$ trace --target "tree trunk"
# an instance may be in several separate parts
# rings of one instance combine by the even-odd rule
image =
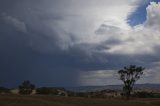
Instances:
[[[131,93],[129,89],[126,94],[126,99],[129,100],[130,99],[130,95]]]

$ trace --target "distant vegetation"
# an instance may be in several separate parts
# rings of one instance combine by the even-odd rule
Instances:
[[[60,88],[46,87],[40,87],[42,88],[37,88],[36,90],[36,94],[50,95],[56,95],[63,96],[67,96],[67,93],[65,89],[64,88]]]
[[[118,71],[119,76],[121,81],[122,80],[124,84],[123,86],[123,90],[121,90],[122,86],[123,85],[119,85],[119,89],[116,88],[115,87],[117,86],[110,86],[111,88],[91,91],[79,92],[68,90],[64,88],[52,87],[44,87],[36,88],[34,84],[33,84],[29,81],[25,81],[21,84],[20,84],[18,88],[13,89],[9,89],[4,87],[0,87],[0,106],[160,106],[160,95],[160,89],[158,89],[150,90],[146,88],[140,89],[135,89],[133,92],[133,88],[137,80],[139,80],[142,74],[143,74],[144,68],[142,67],[138,67],[134,65],[131,65],[127,67],[124,67],[124,69]],[[123,98],[123,96],[128,98],[126,99],[133,98],[128,101],[125,101],[127,100]],[[155,89],[158,86],[154,86]],[[112,89],[113,87],[116,89]]]
[[[150,92],[143,91],[139,92],[135,92],[131,95],[132,97],[141,98],[160,98],[160,92],[154,93],[156,92]]]
[[[24,81],[19,87],[19,93],[22,94],[27,95],[31,94],[34,89],[35,89],[35,85],[30,83],[30,81]]]
[[[39,94],[50,95],[48,94],[53,95],[57,95],[58,93],[58,91],[54,89],[47,87],[41,87],[43,88],[38,88],[36,89],[36,93]]]
[[[0,87],[0,94],[3,93],[10,93],[10,89],[4,87]]]
[[[136,98],[160,98],[160,89],[155,92],[154,92],[151,90],[144,89],[138,90],[137,89],[133,91],[133,88],[137,80],[140,79],[140,78],[143,73],[144,68],[142,67],[138,67],[134,65],[131,65],[127,67],[124,67],[124,69],[118,71],[119,77],[120,75],[120,80],[122,80],[124,84],[123,88],[123,92],[122,90],[110,89],[104,89],[92,91],[81,92],[77,92],[69,90],[64,89],[66,88],[49,87],[45,87],[35,88],[35,85],[33,84],[29,81],[24,81],[18,88],[14,89],[10,89],[2,87],[0,87],[0,94],[15,94],[20,95],[18,94],[25,95],[46,95],[59,96],[72,97],[76,97],[93,98],[123,98],[123,96],[126,96],[128,99],[129,97]]]

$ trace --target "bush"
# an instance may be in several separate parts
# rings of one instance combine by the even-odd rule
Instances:
[[[149,92],[141,91],[143,92],[136,92],[132,95],[133,97],[146,98],[154,97],[153,93]]]
[[[30,81],[24,81],[19,87],[19,93],[24,95],[28,95],[32,93],[32,92],[35,88],[35,85],[31,84]]]
[[[10,93],[10,90],[9,89],[4,87],[0,87],[0,93]]]
[[[44,87],[36,89],[36,93],[39,94],[43,94],[48,95],[49,94],[54,95],[58,95],[58,93],[59,93],[57,89],[55,89],[47,87]]]

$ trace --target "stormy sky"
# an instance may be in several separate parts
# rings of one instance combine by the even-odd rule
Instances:
[[[121,81],[118,80],[117,71],[125,66],[132,64],[145,67],[146,69],[142,79],[136,83],[160,83],[160,0],[0,0],[0,86],[14,87],[19,85],[24,80],[29,80],[38,86],[74,86],[97,85],[104,85],[121,84]]]

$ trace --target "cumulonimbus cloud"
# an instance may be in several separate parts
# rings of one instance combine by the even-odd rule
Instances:
[[[128,30],[126,30],[119,28],[115,26],[108,26],[107,24],[100,27],[99,31],[102,35],[106,37],[106,41],[115,40],[119,41],[122,43],[115,45],[111,45],[109,50],[105,50],[103,51],[107,53],[118,54],[138,54],[155,53],[155,47],[160,45],[159,40],[160,42],[160,12],[159,14],[160,7],[160,3],[151,2],[149,6],[147,8],[147,19],[144,23],[133,27]],[[105,37],[104,37],[103,41],[105,38]]]
[[[145,0],[116,0],[118,1],[110,0],[63,0],[15,0],[13,5],[8,5],[13,7],[12,8],[6,7],[1,6],[2,10],[0,12],[5,12],[6,14],[0,16],[0,18],[4,21],[7,28],[4,28],[6,31],[2,32],[3,36],[0,36],[4,40],[1,47],[8,42],[22,41],[24,44],[16,42],[16,45],[20,45],[24,50],[29,51],[31,50],[30,54],[25,54],[24,52],[19,52],[22,50],[15,46],[18,51],[12,50],[15,52],[13,57],[19,57],[19,54],[16,52],[24,53],[24,57],[27,62],[28,58],[32,55],[29,61],[32,61],[29,69],[19,69],[19,71],[24,70],[31,69],[38,70],[35,72],[40,72],[44,75],[46,69],[52,70],[54,71],[49,71],[46,75],[52,76],[51,72],[60,79],[62,76],[59,74],[64,73],[69,73],[66,71],[70,70],[70,74],[80,76],[76,78],[84,78],[83,74],[88,74],[92,81],[92,82],[85,76],[85,80],[81,80],[80,82],[83,86],[83,82],[92,83],[96,80],[98,84],[103,84],[101,81],[105,81],[105,76],[101,76],[101,72],[107,77],[125,65],[132,64],[136,64],[149,67],[149,69],[153,69],[158,70],[158,68],[153,68],[152,62],[157,62],[160,60],[159,55],[160,47],[159,39],[160,31],[160,25],[159,21],[160,17],[159,8],[159,3],[152,2],[147,8],[147,20],[142,24],[132,27],[128,23],[127,17],[135,11],[136,9]],[[3,3],[7,5],[9,0],[3,0]],[[7,49],[8,50],[14,46],[10,45]],[[6,46],[0,49],[2,50],[6,50]],[[20,38],[16,35],[25,35]],[[159,71],[151,71],[155,74]],[[4,61],[11,61],[8,58]],[[79,74],[75,73],[76,71],[80,72]],[[153,79],[155,81],[159,82],[157,79]],[[18,33],[15,31],[22,32],[24,33]],[[109,77],[110,81],[114,80]],[[15,64],[20,64],[18,60],[18,62]],[[13,63],[10,64],[14,67]],[[0,27],[3,28],[3,24]],[[17,39],[15,40],[9,38],[11,38]],[[37,53],[35,57],[34,53]],[[33,74],[33,80],[35,77]],[[70,78],[69,74],[67,77]],[[10,33],[5,33],[11,31]],[[25,39],[25,42],[22,40]],[[4,55],[6,54],[4,51]]]

